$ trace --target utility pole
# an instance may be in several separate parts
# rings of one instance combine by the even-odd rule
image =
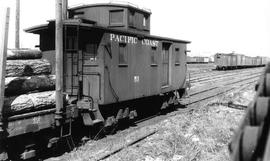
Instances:
[[[63,21],[62,4],[62,0],[56,0],[56,10],[55,15],[56,13],[55,30],[55,51],[56,57],[55,55],[56,63],[55,67],[56,66],[55,70],[56,74],[56,110],[55,114],[56,126],[60,126],[62,117],[63,101]]]
[[[15,48],[18,49],[20,48],[20,0],[16,0],[16,15],[15,30]]]
[[[5,134],[3,119],[3,112],[4,96],[5,84],[6,66],[6,56],[7,52],[8,34],[9,24],[10,10],[11,9],[7,8],[3,20],[4,20],[0,27],[1,32],[0,30],[1,35],[0,40],[0,160],[6,160],[7,158],[7,154],[5,144],[4,142]]]
[[[62,9],[63,17],[62,15],[63,20],[66,20],[68,17],[67,13],[68,5],[68,0],[62,0]]]

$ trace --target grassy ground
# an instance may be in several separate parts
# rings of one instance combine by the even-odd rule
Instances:
[[[199,161],[226,161],[230,160],[229,154],[227,148],[228,143],[235,129],[237,128],[240,121],[244,114],[244,111],[230,108],[218,105],[217,106],[205,105],[206,106],[188,114],[183,114],[175,116],[160,123],[154,126],[158,131],[156,134],[137,144],[120,152],[107,160],[145,160],[152,161],[160,160]],[[247,91],[242,94],[254,95],[251,91]],[[213,101],[224,99],[223,102],[228,100],[226,96]],[[237,98],[239,102],[242,96]],[[235,94],[236,95],[243,95],[241,94]],[[236,101],[235,99],[230,101]]]

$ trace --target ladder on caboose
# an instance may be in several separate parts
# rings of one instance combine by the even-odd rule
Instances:
[[[64,94],[67,94],[72,97],[75,97],[76,100],[79,95],[78,93],[80,90],[75,91],[74,89],[78,88],[80,86],[75,84],[76,82],[76,78],[78,77],[80,68],[79,67],[80,58],[79,57],[79,26],[71,26],[63,25],[63,33],[64,31],[63,40],[63,78],[63,90]],[[64,108],[65,117],[64,121],[65,123],[61,125],[60,129],[59,130],[59,136],[50,139],[48,146],[52,146],[54,144],[58,145],[57,144],[59,139],[64,140],[67,144],[70,150],[74,149],[75,145],[72,136],[72,118],[71,116],[67,116],[70,111],[71,106],[69,105]]]
[[[73,26],[64,25],[64,46],[63,50],[64,60],[64,90],[67,94],[75,99],[80,99],[82,90],[80,89],[81,85],[80,84],[82,81],[82,72],[83,67],[82,66],[83,55],[84,54],[80,53],[79,46],[79,38],[80,27],[79,25]]]
[[[86,126],[92,126],[97,124],[105,122],[99,110],[97,102],[94,102],[91,96],[85,96],[83,93],[83,67],[84,55],[82,51],[82,47],[80,43],[80,24],[75,25],[64,25],[64,46],[63,50],[64,60],[64,91],[73,98],[70,100],[75,100],[72,102],[77,102],[77,107],[79,108],[83,121]]]

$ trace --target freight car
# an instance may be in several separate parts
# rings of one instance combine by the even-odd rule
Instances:
[[[210,62],[210,58],[208,57],[203,57],[195,56],[193,57],[187,56],[187,63],[190,64],[202,64],[209,63]]]
[[[269,111],[270,103],[270,63],[268,62],[260,79],[256,87],[257,92],[253,101],[248,105],[248,109],[246,110],[246,114],[234,136],[229,145],[229,150],[233,161],[270,161],[270,109]]]
[[[258,57],[260,56],[255,57],[251,57],[240,54],[231,53],[227,54],[222,53],[218,53],[214,55],[214,60],[216,67],[217,70],[234,69],[244,68],[255,67],[265,66],[265,65],[269,60],[269,58],[265,57]]]
[[[186,41],[150,35],[150,19],[151,11],[125,4],[108,3],[104,4],[81,5],[68,10],[69,19],[65,20],[63,25],[64,33],[64,42],[63,53],[64,63],[63,67],[64,71],[63,85],[64,83],[65,103],[64,108],[58,113],[56,113],[55,106],[36,108],[26,112],[18,114],[10,114],[3,119],[6,133],[3,135],[0,149],[2,153],[8,152],[10,158],[16,160],[16,156],[21,156],[21,159],[28,159],[44,153],[44,147],[55,147],[58,141],[64,138],[72,144],[72,134],[80,127],[89,132],[88,138],[95,127],[99,126],[107,129],[115,126],[121,121],[126,120],[125,122],[143,114],[147,111],[161,110],[178,103],[178,99],[185,92],[186,84],[186,45],[191,42]],[[40,35],[40,41],[39,45],[40,49],[43,53],[42,58],[49,60],[52,66],[52,73],[55,69],[55,21],[53,20],[46,24],[32,27],[25,30],[26,32]],[[146,102],[151,102],[146,106],[141,106]]]

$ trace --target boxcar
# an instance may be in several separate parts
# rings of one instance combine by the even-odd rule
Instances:
[[[196,64],[205,63],[209,63],[209,59],[210,61],[209,57],[204,57],[196,56],[192,57],[188,56],[187,59],[187,63],[193,64],[192,63]]]
[[[217,69],[222,69],[229,68],[227,69],[235,68],[237,65],[237,61],[238,63],[237,58],[238,58],[237,55],[233,54],[223,54],[219,53],[215,55],[214,59]]]
[[[227,54],[221,53],[217,53],[216,55],[215,53],[214,61],[218,70],[221,69],[235,69],[240,68],[255,67],[264,66],[266,63],[268,59],[265,57],[258,57],[260,56],[255,57],[245,56],[246,55],[231,53]]]
[[[180,96],[184,93],[186,85],[186,45],[191,42],[181,40],[150,35],[150,11],[128,5],[108,3],[104,4],[84,5],[75,7],[69,9],[69,18],[65,20],[63,25],[64,33],[63,64],[64,74],[63,82],[64,88],[64,92],[69,100],[67,105],[56,115],[55,110],[39,111],[34,113],[17,116],[15,120],[10,120],[7,124],[8,135],[6,137],[6,143],[16,143],[8,147],[10,148],[15,147],[18,142],[23,136],[30,140],[32,140],[32,133],[38,133],[49,130],[49,134],[42,135],[49,147],[60,139],[70,135],[71,130],[65,136],[62,132],[63,127],[72,130],[74,121],[78,122],[90,132],[94,125],[101,125],[106,128],[114,126],[122,120],[131,120],[147,111],[153,111],[167,108],[170,105],[177,104]],[[46,24],[32,27],[25,30],[26,32],[37,34],[40,36],[39,48],[43,53],[43,57],[49,60],[55,70],[55,21],[53,20]],[[35,156],[37,152],[34,145],[29,148],[16,150],[25,160]],[[60,133],[55,126],[58,118],[62,118]],[[151,103],[146,106],[142,106],[143,102],[150,100]],[[36,144],[34,141],[29,141],[29,144]],[[59,114],[61,117],[56,118]]]

